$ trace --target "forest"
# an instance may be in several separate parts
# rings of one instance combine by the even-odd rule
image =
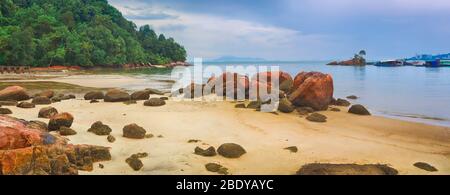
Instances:
[[[162,34],[157,34],[148,24],[139,28],[133,23],[124,18],[122,14],[105,0],[0,0],[0,65],[18,65],[40,67],[55,65],[78,66],[86,67],[93,66],[112,66],[133,63],[142,63],[163,64],[186,60],[186,50],[172,38],[167,38]]]

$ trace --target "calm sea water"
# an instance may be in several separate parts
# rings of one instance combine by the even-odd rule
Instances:
[[[316,71],[331,74],[334,80],[335,97],[340,98],[344,98],[350,95],[355,95],[361,98],[351,102],[362,104],[368,107],[373,114],[413,121],[445,126],[450,126],[450,68],[446,67],[438,68],[412,67],[408,66],[402,67],[377,67],[373,66],[357,67],[335,66],[325,66],[326,62],[285,62],[247,63],[204,63],[203,67],[214,65],[221,67],[224,71],[226,66],[275,65],[279,66],[280,70],[288,72],[294,77],[298,73],[302,71]],[[164,79],[170,79],[170,71],[163,71],[155,72],[151,71],[142,76],[155,80]],[[192,66],[188,69],[194,69]]]

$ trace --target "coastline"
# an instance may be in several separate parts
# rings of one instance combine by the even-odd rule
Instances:
[[[218,163],[229,169],[230,174],[238,175],[259,174],[276,174],[289,175],[294,174],[304,165],[309,163],[366,164],[386,164],[398,170],[400,174],[450,174],[450,128],[405,121],[376,116],[358,116],[347,113],[347,108],[340,106],[341,112],[324,111],[320,113],[328,117],[327,123],[313,123],[306,120],[295,112],[290,114],[278,113],[263,113],[248,109],[235,108],[233,102],[209,102],[179,101],[171,97],[163,107],[144,107],[142,101],[130,105],[102,102],[94,104],[82,99],[84,93],[80,92],[75,99],[58,102],[51,104],[59,111],[72,113],[75,118],[72,128],[77,131],[77,135],[66,137],[74,144],[92,144],[111,147],[112,161],[95,163],[93,172],[80,172],[80,174],[158,174],[168,175],[179,174],[192,174],[196,175],[215,174],[204,169],[207,163]],[[230,142],[238,143],[247,150],[247,154],[238,159],[229,159],[222,157],[204,157],[194,154],[194,147],[218,146]],[[155,136],[151,139],[133,140],[122,137],[122,127],[135,122]],[[98,136],[86,131],[95,121],[101,121],[112,128],[112,135],[118,140],[114,143],[109,143],[105,136]],[[30,120],[49,121],[37,117],[39,109],[47,106],[36,105],[36,108],[28,109],[9,107],[13,112],[11,116]],[[141,171],[133,171],[124,160],[137,152],[147,152],[149,157],[141,159],[145,166]],[[111,87],[113,83],[106,84],[98,81],[79,78],[70,80],[70,83],[86,84],[90,87]],[[427,172],[412,165],[417,162],[426,162],[436,167],[439,172]],[[283,148],[297,146],[299,152],[293,153]],[[190,139],[202,140],[197,143],[188,143]],[[98,168],[101,163],[105,168]],[[61,82],[65,78],[58,78]]]

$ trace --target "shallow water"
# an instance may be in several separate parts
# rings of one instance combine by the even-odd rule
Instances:
[[[360,98],[351,102],[363,104],[368,107],[373,114],[413,121],[445,126],[450,126],[450,67],[435,68],[415,67],[406,66],[404,67],[377,67],[373,66],[359,67],[333,66],[326,66],[324,62],[268,62],[266,63],[204,63],[203,68],[214,65],[220,67],[225,70],[226,65],[237,66],[263,65],[267,66],[272,65],[278,65],[280,69],[289,73],[294,76],[301,71],[317,71],[327,73],[333,76],[335,88],[334,96],[342,98],[351,95],[355,95]],[[168,90],[167,80],[170,80],[171,70],[147,70],[145,71],[136,71],[132,72],[135,76],[148,79],[152,85],[156,88]],[[130,83],[129,88],[141,88],[144,86],[134,86]],[[188,68],[193,71],[194,67]]]

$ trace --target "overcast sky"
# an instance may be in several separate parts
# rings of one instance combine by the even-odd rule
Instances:
[[[268,0],[108,0],[111,4],[121,11],[125,17],[133,21],[139,26],[149,24],[159,33],[163,33],[175,39],[187,48],[189,57],[214,58],[224,56],[253,57],[271,60],[315,60],[344,59],[350,57],[361,49],[366,49],[369,59],[384,59],[408,57],[420,53],[450,53],[450,0]]]

